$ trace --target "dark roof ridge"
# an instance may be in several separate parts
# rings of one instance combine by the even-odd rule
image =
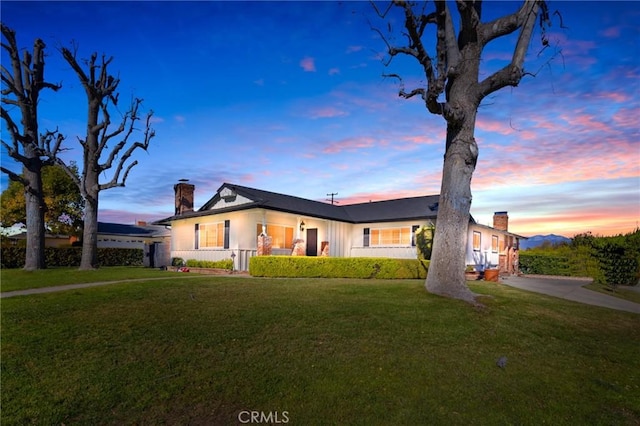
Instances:
[[[414,196],[398,198],[386,199],[382,200],[370,201],[356,203],[348,204],[344,204],[343,207],[352,206],[367,205],[377,203],[391,202],[405,200],[424,198],[433,197],[439,197],[439,194],[429,194],[431,195],[426,195]]]

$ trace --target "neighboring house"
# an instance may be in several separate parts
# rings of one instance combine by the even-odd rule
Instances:
[[[55,248],[67,246],[71,246],[72,242],[75,241],[75,237],[71,237],[67,235],[45,233],[45,247],[51,247]],[[8,236],[7,237],[11,244],[16,245],[23,240],[22,244],[26,244],[26,231]]]
[[[98,227],[97,244],[99,248],[123,248],[144,249],[144,265],[150,267],[156,267],[169,266],[170,262],[170,255],[169,251],[171,235],[171,230],[165,226],[159,225],[150,225],[145,222],[138,222],[134,225],[112,223],[98,222]]]
[[[422,225],[436,224],[439,195],[434,195],[346,205],[335,205],[228,183],[224,183],[213,197],[198,210],[193,211],[195,186],[182,181],[174,186],[176,205],[175,215],[155,223],[171,226],[171,256],[185,259],[210,260],[235,259],[235,268],[248,271],[249,258],[259,254],[258,240],[261,234],[271,237],[270,254],[291,255],[294,244],[308,256],[327,255],[335,257],[364,257],[417,258],[414,233]],[[467,264],[482,270],[486,267],[500,265],[503,271],[511,272],[520,239],[524,237],[508,232],[508,217],[506,212],[498,212],[494,217],[494,227],[479,225],[471,218],[468,231]]]
[[[135,225],[98,222],[97,248],[119,248],[140,249],[144,250],[144,266],[155,267],[170,266],[170,255],[169,251],[171,235],[171,231],[167,226],[157,225],[150,225],[145,222],[139,222]],[[47,234],[45,236],[45,247],[69,247],[78,240],[75,236]],[[12,245],[17,243],[26,240],[26,231],[6,237]]]

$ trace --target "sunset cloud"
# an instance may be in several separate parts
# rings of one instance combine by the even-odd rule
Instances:
[[[313,109],[309,112],[308,117],[313,119],[342,117],[350,115],[345,111],[336,107],[331,107],[327,106],[321,108]]]
[[[343,139],[339,141],[331,143],[324,148],[323,151],[326,154],[335,154],[339,153],[343,151],[352,151],[364,149],[373,147],[375,144],[375,139],[368,137],[355,137],[353,138],[349,138]]]
[[[299,63],[302,68],[305,72],[315,72],[316,70],[315,59],[311,57],[305,57]]]

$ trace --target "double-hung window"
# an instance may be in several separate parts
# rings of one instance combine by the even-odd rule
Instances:
[[[476,231],[474,231],[473,234],[473,250],[476,251],[480,251],[481,249],[481,233]]]
[[[195,224],[196,240],[196,249],[209,248],[229,248],[229,235],[230,221],[227,220],[223,222],[200,224]]]
[[[412,227],[400,227],[398,228],[365,228],[363,241],[365,246],[410,246],[412,242]]]
[[[498,253],[499,247],[499,238],[497,235],[493,235],[492,238],[492,252],[494,253]]]

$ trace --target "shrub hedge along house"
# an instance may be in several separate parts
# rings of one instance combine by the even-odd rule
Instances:
[[[232,258],[237,270],[248,270],[249,259],[253,256],[265,254],[346,257],[369,257],[414,259],[418,257],[416,245],[416,231],[423,227],[437,226],[436,220],[439,196],[435,195],[344,205],[338,205],[226,183],[221,185],[214,196],[199,209],[194,211],[194,186],[183,180],[175,185],[175,215],[155,223],[171,226],[171,257],[215,261]],[[466,263],[479,270],[489,267],[499,267],[504,272],[512,272],[520,239],[525,238],[509,232],[507,212],[496,212],[493,227],[478,224],[471,218],[468,229],[467,254]]]

